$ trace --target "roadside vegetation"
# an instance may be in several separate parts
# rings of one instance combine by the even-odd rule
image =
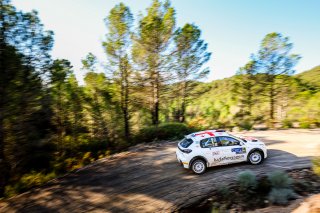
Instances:
[[[106,16],[105,21],[107,34],[101,45],[105,50],[107,61],[100,61],[91,53],[83,57],[84,84],[79,84],[71,63],[66,59],[52,59],[51,52],[54,42],[54,32],[45,29],[36,11],[26,12],[16,10],[9,0],[0,0],[0,191],[0,197],[8,197],[42,184],[55,177],[82,167],[98,159],[123,150],[134,144],[156,140],[177,139],[195,130],[211,128],[236,128],[244,129],[261,128],[320,127],[320,67],[294,76],[294,68],[300,59],[299,55],[292,53],[294,47],[287,36],[274,32],[267,34],[263,39],[257,51],[237,73],[231,78],[204,83],[210,71],[206,65],[212,54],[207,50],[208,44],[202,39],[201,30],[197,25],[188,23],[181,26],[176,25],[176,11],[168,1],[153,0],[148,8],[138,17],[134,17],[127,6],[122,3],[116,5]]]
[[[289,204],[291,200],[303,197],[320,192],[320,176],[316,175],[311,169],[304,169],[302,170],[294,170],[287,173],[279,171],[276,171],[266,176],[256,176],[251,170],[240,172],[237,177],[237,180],[234,184],[226,186],[222,186],[214,192],[212,197],[208,198],[194,206],[183,210],[180,212],[228,212],[231,210],[235,212],[241,212],[263,208],[272,205],[278,205],[285,206]]]

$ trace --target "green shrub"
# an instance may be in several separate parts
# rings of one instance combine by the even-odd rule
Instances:
[[[312,168],[315,174],[318,174],[316,175],[320,176],[320,157],[315,157],[312,161]]]
[[[107,140],[100,140],[102,141],[96,140],[87,140],[89,141],[84,141],[80,143],[80,145],[79,146],[78,144],[79,152],[83,152],[83,153],[87,152],[91,152],[92,154],[97,153],[102,150],[106,150],[107,146],[109,145]]]
[[[19,192],[19,191],[16,186],[17,184],[15,185],[6,185],[5,188],[4,197],[9,198],[18,194]]]
[[[241,191],[244,191],[251,190],[255,189],[257,185],[257,181],[256,176],[253,172],[249,171],[242,171],[244,172],[240,172],[237,177],[237,182]]]
[[[295,197],[295,195],[292,189],[282,188],[273,188],[270,193],[269,196],[269,200],[271,203],[276,204],[284,205],[288,203],[288,200]]]
[[[154,126],[148,127],[141,129],[139,133],[134,137],[134,142],[138,143],[145,142],[150,142],[157,139],[160,140],[176,139],[181,138],[185,135],[191,133],[193,130],[186,125],[182,123],[163,123],[158,126],[158,127]]]
[[[299,122],[299,127],[302,128],[306,129],[310,128],[311,124],[310,122],[306,121],[301,121],[303,122]]]
[[[299,122],[299,127],[302,128],[312,128],[316,127],[318,122],[317,120],[313,118],[304,117],[300,119]]]
[[[272,187],[277,188],[290,188],[292,185],[292,179],[284,172],[280,171],[276,171],[276,172],[271,173],[268,177],[269,180],[272,186]]]
[[[291,178],[284,172],[280,171],[276,171],[269,175],[268,178],[272,186],[272,190],[269,194],[269,199],[271,203],[285,205],[288,201],[288,200],[295,197],[295,195],[292,189],[292,184],[293,182]]]
[[[285,119],[281,122],[282,124],[282,128],[292,128],[293,126],[293,122],[291,120]]]
[[[294,191],[298,193],[299,194],[303,194],[307,191],[312,191],[313,187],[311,182],[310,184],[308,181],[301,179],[297,179],[299,180],[294,180],[293,185]]]
[[[229,188],[223,185],[219,187],[217,191],[219,195],[223,198],[225,198],[229,197],[231,193]]]
[[[266,176],[263,176],[258,179],[258,184],[256,190],[258,192],[261,194],[267,195],[270,192],[271,188],[271,184],[270,182]]]
[[[9,185],[5,187],[5,195],[6,197],[10,197],[22,192],[23,192],[32,188],[35,187],[42,185],[52,179],[56,177],[56,175],[55,173],[51,173],[47,174],[39,172],[33,171],[30,172],[30,173],[23,175],[17,183],[13,185]]]
[[[23,175],[21,179],[20,178],[20,183],[27,189],[31,188],[35,186],[39,186],[47,182],[52,179],[56,176],[55,173],[52,173],[46,174],[33,171],[31,173]]]
[[[243,120],[237,123],[237,124],[241,130],[251,130],[253,127],[253,122],[250,120]]]

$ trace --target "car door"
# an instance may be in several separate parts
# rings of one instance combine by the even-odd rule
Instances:
[[[245,147],[239,140],[232,137],[226,136],[220,136],[216,138],[218,146],[217,145],[216,149],[219,153],[219,157],[213,159],[215,164],[221,165],[234,163],[241,162],[246,160],[246,151],[247,151]]]
[[[209,164],[209,166],[213,166],[220,165],[221,161],[219,161],[219,157],[220,157],[222,152],[221,151],[219,146],[218,148],[218,144],[217,139],[216,137],[209,137],[211,138],[207,138],[200,141],[201,152],[207,160]]]
[[[211,166],[213,161],[214,161],[214,157],[216,153],[215,146],[217,143],[216,144],[216,139],[214,137],[211,137],[203,139],[200,141],[201,153],[207,160],[209,164],[209,166]]]

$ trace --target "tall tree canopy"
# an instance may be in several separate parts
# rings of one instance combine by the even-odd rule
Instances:
[[[133,19],[129,8],[122,3],[120,3],[111,10],[109,15],[106,19],[106,23],[108,30],[107,38],[103,45],[108,56],[108,59],[112,76],[112,81],[114,82],[115,88],[114,93],[120,104],[123,116],[124,130],[125,136],[128,141],[130,137],[130,127],[129,122],[130,118],[129,105],[130,99],[129,95],[131,74],[131,68],[128,48],[131,44],[130,36],[131,32],[131,28]]]
[[[259,52],[254,56],[254,59],[257,63],[257,72],[264,74],[264,77],[260,81],[264,88],[264,94],[268,97],[269,101],[269,112],[270,126],[274,127],[273,126],[275,114],[275,104],[277,100],[277,96],[283,85],[283,82],[278,85],[276,81],[279,76],[290,75],[294,73],[294,67],[300,59],[299,55],[290,53],[293,47],[293,44],[289,42],[289,38],[282,35],[282,34],[276,32],[267,34],[261,43]]]
[[[4,192],[4,186],[9,178],[18,174],[25,172],[30,162],[30,157],[28,157],[28,153],[40,140],[46,130],[40,131],[36,130],[42,121],[39,116],[43,111],[42,103],[44,92],[42,82],[44,75],[47,71],[51,60],[49,53],[53,44],[52,32],[44,30],[35,10],[30,13],[24,13],[16,10],[8,0],[0,0],[0,99],[0,168],[8,168],[0,174],[0,197]]]
[[[178,29],[175,33],[174,39],[176,47],[176,62],[175,60],[176,66],[175,68],[178,82],[178,89],[175,93],[176,97],[178,97],[178,114],[177,112],[178,121],[183,122],[185,121],[185,112],[187,105],[189,99],[192,98],[190,93],[192,89],[195,85],[194,83],[199,80],[207,76],[209,72],[208,68],[203,69],[203,65],[210,59],[211,54],[207,50],[207,44],[200,38],[201,34],[201,30],[193,24],[185,24],[183,27]]]
[[[140,70],[142,71],[141,78],[141,82],[145,82],[145,94],[147,97],[147,102],[150,108],[152,124],[157,125],[159,122],[159,115],[162,87],[166,82],[170,81],[170,70],[168,66],[170,59],[170,54],[169,46],[171,43],[175,27],[175,11],[168,1],[164,3],[157,0],[154,0],[151,6],[147,10],[147,14],[140,18],[137,31],[134,36],[134,41],[133,54],[135,63],[140,66]]]

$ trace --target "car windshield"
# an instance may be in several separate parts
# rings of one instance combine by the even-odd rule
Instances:
[[[186,148],[190,146],[193,142],[193,141],[194,140],[185,138],[179,143],[181,147]]]
[[[248,142],[246,140],[237,136],[236,136],[229,134],[230,136],[244,142]]]

